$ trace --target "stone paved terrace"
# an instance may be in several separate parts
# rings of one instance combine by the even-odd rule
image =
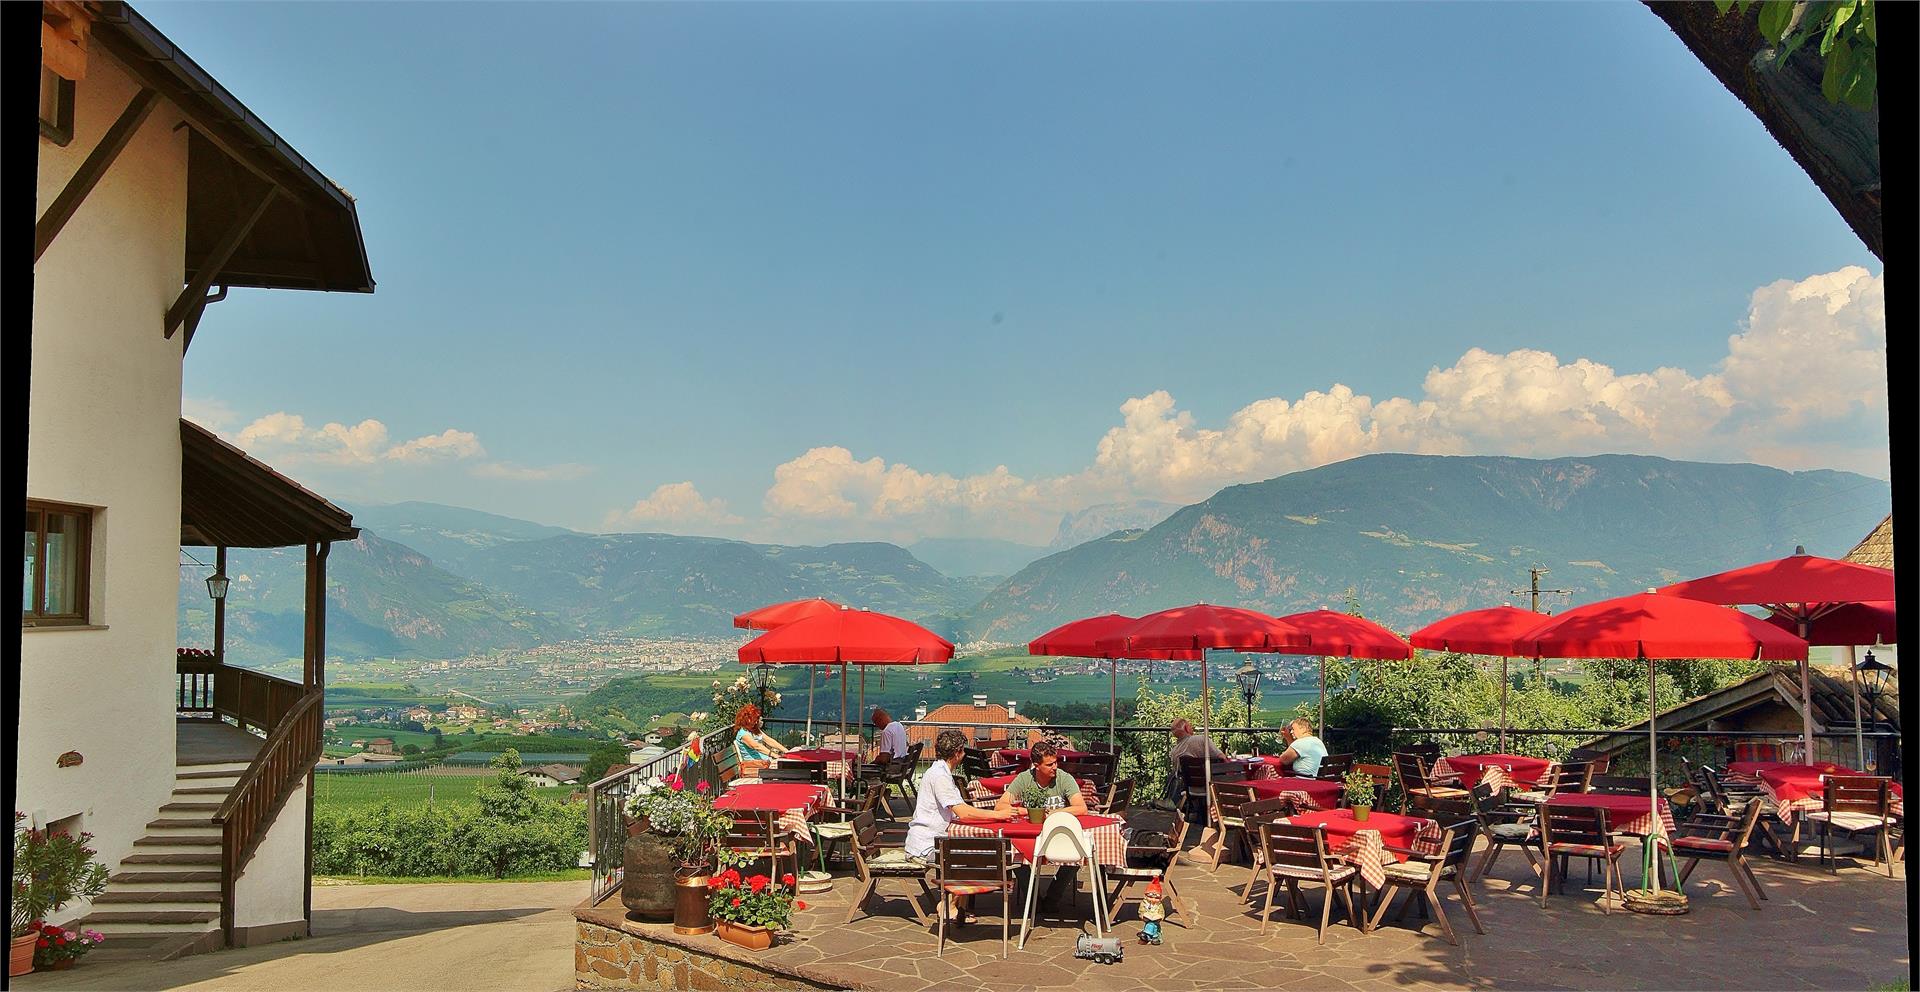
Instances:
[[[885,989],[1101,990],[1370,989],[1870,989],[1901,980],[1908,972],[1904,878],[1843,863],[1833,877],[1807,861],[1797,865],[1757,857],[1752,863],[1770,898],[1759,912],[1750,910],[1717,864],[1702,863],[1687,886],[1693,910],[1680,918],[1601,913],[1597,888],[1584,895],[1555,893],[1544,911],[1523,861],[1511,851],[1475,890],[1487,935],[1475,935],[1455,899],[1446,900],[1461,946],[1449,946],[1435,926],[1409,913],[1405,924],[1393,924],[1392,912],[1370,936],[1335,921],[1322,948],[1311,925],[1282,919],[1278,903],[1270,933],[1260,936],[1257,914],[1239,909],[1237,891],[1250,872],[1230,863],[1211,876],[1203,867],[1179,866],[1174,879],[1200,904],[1201,918],[1190,930],[1169,922],[1161,947],[1138,944],[1139,922],[1132,905],[1118,919],[1117,932],[1127,943],[1124,963],[1104,967],[1071,956],[1079,928],[1063,921],[1037,929],[1027,948],[1000,959],[999,928],[991,897],[979,897],[980,925],[952,932],[944,957],[935,958],[933,935],[898,901],[878,907],[883,914],[843,925],[851,882],[837,877],[834,892],[807,897],[810,909],[797,915],[797,930],[767,952],[742,952],[713,938],[673,936],[669,927],[626,922],[618,897],[576,910],[584,933],[612,926],[665,943],[667,956],[723,957],[721,986],[736,984],[737,964],[775,971],[778,985]],[[1631,846],[1622,866],[1630,884],[1639,884]],[[575,950],[577,974],[590,964],[583,948]],[[587,976],[580,987],[621,987]],[[1319,896],[1309,895],[1309,910],[1317,923]],[[691,987],[713,987],[713,979],[697,975]],[[1576,864],[1571,880],[1584,883],[1584,870]],[[1080,915],[1091,916],[1083,895]]]

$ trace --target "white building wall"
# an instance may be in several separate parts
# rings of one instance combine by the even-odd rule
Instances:
[[[90,629],[23,629],[19,746],[16,756],[19,807],[40,823],[80,813],[105,864],[125,856],[175,785],[175,663],[181,471],[181,338],[163,339],[163,315],[183,284],[188,134],[172,130],[181,114],[162,100],[35,266],[27,490],[29,497],[94,506]],[[44,211],[138,89],[130,76],[95,45],[86,78],[76,86],[75,138],[64,148],[42,138],[38,172],[39,210]],[[59,769],[56,756],[79,751],[83,764]]]
[[[306,816],[307,791],[304,784],[292,793],[235,884],[235,927],[258,927],[305,920],[307,831]]]

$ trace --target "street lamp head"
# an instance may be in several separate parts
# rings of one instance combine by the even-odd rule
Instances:
[[[206,579],[209,597],[215,601],[223,601],[227,595],[230,582],[228,577],[223,572],[217,571]]]
[[[1863,690],[1870,698],[1876,698],[1888,690],[1895,673],[1895,669],[1876,658],[1871,650],[1868,650],[1861,661],[1855,665],[1855,672],[1861,681]]]
[[[1249,658],[1236,672],[1234,677],[1245,695],[1250,698],[1257,694],[1260,677],[1260,672]]]

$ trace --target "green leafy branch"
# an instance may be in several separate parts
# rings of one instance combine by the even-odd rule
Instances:
[[[1758,7],[1758,28],[1768,43],[1777,47],[1772,61],[1780,65],[1815,37],[1819,38],[1818,50],[1824,61],[1822,92],[1829,102],[1846,104],[1861,110],[1872,110],[1877,102],[1877,29],[1873,0],[1714,0],[1721,15],[1737,9],[1743,16]]]

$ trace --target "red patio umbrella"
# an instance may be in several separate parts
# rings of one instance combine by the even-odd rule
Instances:
[[[1152,613],[1109,635],[1094,639],[1096,648],[1115,652],[1115,657],[1138,658],[1157,651],[1198,651],[1201,667],[1203,732],[1211,740],[1211,716],[1206,652],[1210,650],[1310,654],[1312,641],[1304,632],[1273,617],[1247,609],[1206,604],[1198,604]],[[1205,787],[1211,802],[1211,761],[1203,762]],[[1199,846],[1205,847],[1210,836],[1217,841],[1217,830],[1210,825]]]
[[[1731,608],[1650,592],[1607,600],[1568,610],[1520,636],[1513,649],[1516,654],[1535,657],[1641,659],[1647,662],[1649,677],[1649,796],[1655,832],[1659,832],[1657,772],[1657,705],[1654,694],[1657,659],[1744,658],[1759,660],[1805,660],[1807,642],[1765,622]],[[1659,892],[1657,862],[1649,863],[1652,891]]]
[[[1765,607],[1774,617],[1785,617],[1795,625],[1792,629],[1803,641],[1812,637],[1812,623],[1848,603],[1892,601],[1896,598],[1892,570],[1806,554],[1802,547],[1793,555],[1662,587],[1659,593],[1723,605],[1749,605]],[[1804,760],[1814,761],[1810,677],[1804,656],[1798,665],[1802,694]]]
[[[1857,767],[1864,767],[1866,758],[1861,718],[1859,674],[1853,660],[1853,648],[1858,645],[1895,643],[1897,639],[1895,602],[1889,601],[1838,604],[1818,604],[1817,617],[1808,623],[1805,638],[1811,645],[1846,647],[1855,723]],[[1772,614],[1767,621],[1788,632],[1797,632],[1801,625],[1791,618],[1780,614]]]
[[[1116,635],[1124,628],[1136,622],[1135,618],[1113,613],[1071,621],[1053,629],[1028,642],[1029,655],[1075,657],[1110,660],[1109,746],[1114,744],[1117,695],[1117,656],[1112,649],[1101,649],[1094,644],[1096,640]],[[1150,652],[1150,660],[1200,660],[1200,651],[1181,650],[1174,651]]]
[[[844,608],[782,625],[750,641],[738,650],[739,661],[746,664],[837,664],[841,666],[841,743],[845,743],[846,717],[846,666],[942,664],[953,659],[954,645],[918,624],[882,613]]]
[[[1549,619],[1545,615],[1507,605],[1466,611],[1435,622],[1410,635],[1409,640],[1414,647],[1458,653],[1500,656],[1502,667],[1500,747],[1504,753],[1506,747],[1508,679],[1508,660],[1514,653],[1515,644],[1522,635]]]
[[[1320,656],[1319,709],[1316,730],[1325,733],[1325,657],[1330,656],[1378,660],[1405,660],[1411,658],[1411,650],[1407,642],[1385,627],[1359,616],[1326,609],[1321,609],[1282,616],[1278,619],[1306,633],[1311,640],[1313,653]]]
[[[771,604],[733,617],[732,622],[735,627],[752,630],[770,630],[789,623],[842,609],[841,605],[820,597]],[[811,738],[817,668],[810,668],[806,735]]]

